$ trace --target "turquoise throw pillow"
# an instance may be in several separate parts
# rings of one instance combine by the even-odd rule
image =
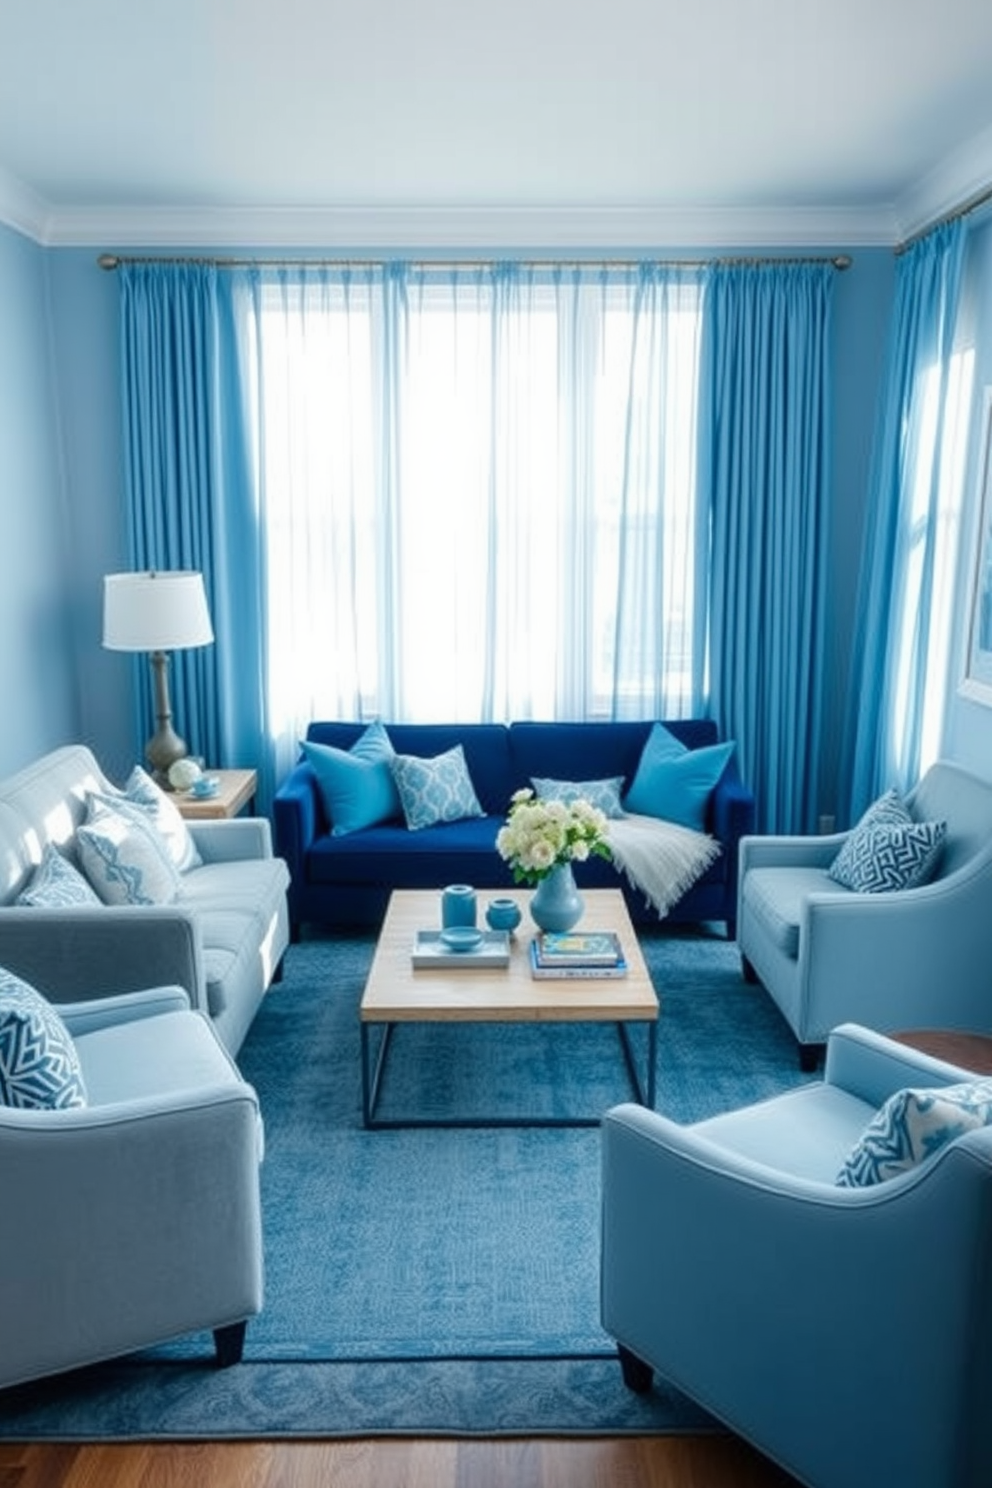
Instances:
[[[401,815],[401,805],[391,768],[395,751],[383,725],[377,721],[368,726],[356,743],[347,751],[313,741],[303,741],[301,747],[316,776],[333,835],[343,835],[379,824]]]
[[[870,1186],[912,1169],[965,1132],[992,1124],[992,1079],[983,1079],[936,1089],[901,1089],[891,1096],[872,1119],[844,1162],[836,1181],[839,1186]]]
[[[484,815],[470,778],[462,746],[458,745],[433,759],[402,755],[394,755],[392,767],[408,828],[414,830],[444,822],[450,822]]]
[[[735,742],[731,741],[693,750],[688,749],[661,724],[656,722],[644,746],[633,783],[623,802],[624,810],[630,813],[660,818],[699,831],[704,831],[708,802],[735,749]]]
[[[86,1106],[86,1090],[76,1048],[68,1029],[56,1009],[29,984],[6,969],[0,967],[0,1105],[22,1109],[63,1109]]]

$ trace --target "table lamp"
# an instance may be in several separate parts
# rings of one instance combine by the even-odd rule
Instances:
[[[112,573],[104,578],[103,646],[109,649],[149,653],[153,676],[156,731],[146,745],[146,756],[160,785],[169,789],[168,773],[171,765],[187,755],[187,746],[173,729],[168,680],[168,651],[207,645],[214,639],[201,573],[190,571]]]

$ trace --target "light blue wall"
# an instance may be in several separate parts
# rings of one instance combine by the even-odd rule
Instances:
[[[0,224],[0,777],[20,767],[38,753],[78,737],[80,717],[76,676],[68,643],[71,621],[67,595],[71,550],[61,479],[60,450],[46,286],[46,251]]]

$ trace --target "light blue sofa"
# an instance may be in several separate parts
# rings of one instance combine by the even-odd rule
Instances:
[[[74,1004],[59,1010],[75,1045],[88,1097],[86,1106],[66,1109],[0,1109],[0,1387],[106,1359],[201,1329],[213,1329],[219,1364],[235,1363],[241,1356],[246,1321],[260,1310],[263,1298],[262,1234],[259,1189],[262,1129],[255,1091],[242,1080],[206,1016],[192,1010],[184,990],[162,988]]]
[[[14,903],[50,842],[71,856],[74,834],[85,813],[87,792],[113,790],[89,749],[71,744],[49,754],[0,783],[0,963],[40,989],[58,1005],[100,993],[118,993],[160,984],[176,984],[187,991],[194,1006],[207,1011],[229,1052],[236,1054],[270,983],[277,976],[289,937],[287,895],[289,876],[285,863],[273,855],[270,823],[262,817],[188,824],[203,863],[183,874],[180,898],[169,904],[86,907],[22,907]]]
[[[878,893],[857,893],[831,880],[827,871],[846,836],[745,836],[740,843],[737,930],[745,977],[760,980],[799,1041],[804,1067],[811,1067],[832,1027],[851,1020],[883,1032],[925,1027],[991,1032],[992,1018],[992,783],[943,760],[930,768],[906,799],[915,820],[946,820],[947,835],[933,880],[918,887]]]
[[[649,1389],[654,1370],[813,1488],[989,1488],[992,1472],[992,1127],[969,1131],[911,1170],[867,1188],[837,1187],[833,1179],[872,1116],[891,1094],[906,1086],[944,1086],[969,1077],[965,1073],[864,1029],[847,1026],[830,1036],[824,1078],[777,1098],[684,1128],[643,1107],[624,1105],[607,1113],[602,1128],[603,1192],[602,1321],[620,1346],[625,1378],[635,1389]]]

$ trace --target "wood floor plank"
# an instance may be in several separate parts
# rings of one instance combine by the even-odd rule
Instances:
[[[184,1443],[0,1446],[0,1488],[799,1488],[793,1478],[733,1436],[592,1439],[407,1440],[387,1439],[310,1442]]]

